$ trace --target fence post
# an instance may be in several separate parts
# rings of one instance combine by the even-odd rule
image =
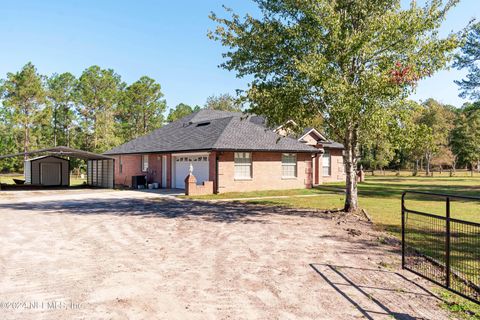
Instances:
[[[402,245],[402,269],[406,268],[405,267],[405,197],[406,193],[405,191],[402,195],[401,202],[401,217],[402,221],[401,225],[402,231],[401,229]]]
[[[445,257],[446,269],[446,287],[450,289],[450,271],[451,273],[450,266],[450,239],[451,235],[450,230],[450,197],[446,197],[446,240],[445,247],[446,253]]]

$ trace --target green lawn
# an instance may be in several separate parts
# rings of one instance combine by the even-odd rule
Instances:
[[[24,176],[21,174],[5,174],[1,175],[0,173],[0,184],[14,184],[14,183],[13,179],[17,179],[24,180]],[[86,184],[86,179],[77,178],[77,176],[75,175],[71,175],[70,178],[70,186],[79,186],[84,184],[84,181]]]
[[[469,177],[465,176],[459,177],[450,177],[446,174],[440,177],[413,177],[385,175],[387,176],[367,176],[365,183],[359,184],[359,199],[360,207],[366,209],[377,226],[380,226],[397,233],[401,223],[401,194],[405,191],[422,191],[460,195],[480,196],[480,176]],[[343,188],[345,183],[330,183],[311,189],[278,190],[238,193],[240,192],[192,197],[196,199],[223,199],[261,197],[288,196],[292,197],[277,199],[245,200],[251,202],[296,207],[322,209],[335,209],[343,207],[344,199]],[[451,200],[451,214],[453,218],[465,219],[471,221],[480,222],[480,203]],[[421,196],[407,196],[407,207],[412,209],[441,215],[445,215],[445,204],[437,199],[429,199]],[[293,197],[297,195],[319,195],[315,197]]]

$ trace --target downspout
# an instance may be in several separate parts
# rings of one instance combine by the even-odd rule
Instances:
[[[112,178],[113,182],[113,187],[111,188],[115,189],[115,159],[112,159],[113,173],[112,172],[113,176],[113,180]]]
[[[215,188],[214,193],[217,194],[219,193],[219,177],[218,168],[218,164],[219,158],[217,153],[215,156],[215,179],[216,183],[215,184]]]

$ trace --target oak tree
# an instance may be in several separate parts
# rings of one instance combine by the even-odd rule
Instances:
[[[260,10],[259,18],[248,14],[243,18],[227,9],[231,13],[231,17],[223,18],[212,13],[210,18],[218,23],[218,27],[208,35],[213,39],[220,41],[226,49],[225,60],[221,65],[225,69],[235,71],[238,77],[248,77],[252,79],[244,96],[249,103],[251,112],[266,115],[272,123],[280,123],[291,118],[302,125],[309,118],[320,114],[333,138],[342,141],[345,147],[344,160],[346,171],[346,189],[345,210],[354,211],[358,209],[356,170],[359,153],[358,147],[370,130],[378,126],[379,122],[388,121],[389,112],[385,112],[394,100],[407,97],[418,81],[445,67],[458,43],[455,33],[443,38],[437,34],[447,11],[459,1],[450,0],[444,5],[442,0],[432,0],[422,8],[413,1],[407,9],[403,9],[399,0],[303,0],[255,0]]]

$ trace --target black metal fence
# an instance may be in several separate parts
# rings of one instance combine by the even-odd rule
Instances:
[[[475,302],[480,303],[480,223],[452,218],[451,207],[452,201],[474,203],[480,206],[480,198],[464,196],[457,196],[425,192],[409,191],[402,194],[402,267],[432,281],[437,284]],[[427,198],[436,202],[428,211],[436,211],[432,208],[438,208],[440,202],[443,213],[423,212],[419,210],[413,210],[406,207],[407,200],[418,200],[419,196],[423,199]],[[414,199],[406,199],[410,193]]]

